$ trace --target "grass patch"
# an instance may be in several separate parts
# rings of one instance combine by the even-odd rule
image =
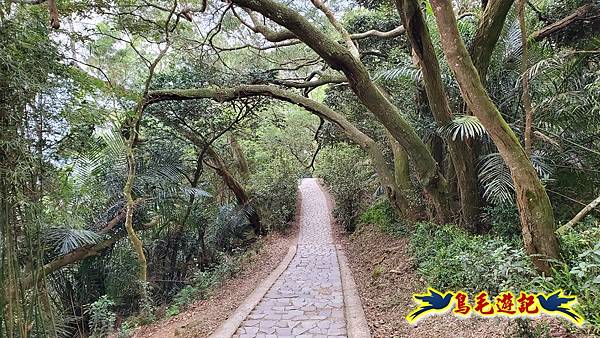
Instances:
[[[360,224],[371,224],[376,226],[381,231],[387,234],[397,237],[405,236],[408,232],[404,224],[396,216],[387,199],[381,199],[370,207],[359,216]]]

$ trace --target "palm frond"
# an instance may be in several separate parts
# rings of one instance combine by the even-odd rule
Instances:
[[[377,72],[374,76],[375,80],[395,81],[402,80],[409,80],[413,82],[417,83],[422,81],[422,73],[421,69],[411,66],[402,65],[398,67]]]
[[[471,138],[482,137],[487,133],[485,128],[476,116],[465,115],[457,116],[448,124],[439,128],[438,131],[440,135],[446,138],[450,138],[454,141],[458,138],[463,141]]]
[[[106,128],[96,130],[95,135],[97,137],[98,143],[88,156],[77,159],[75,162],[72,174],[75,181],[80,185],[84,185],[98,173],[103,168],[117,166],[125,168],[127,163],[126,156],[126,146],[123,139],[119,133],[112,129]]]
[[[96,244],[100,237],[94,232],[89,230],[81,229],[55,228],[50,228],[45,231],[44,237],[44,241],[54,247],[55,253],[62,255],[67,254],[78,248],[83,246]]]
[[[482,157],[480,160],[478,177],[484,190],[484,198],[491,203],[498,204],[505,204],[514,203],[514,193],[515,189],[510,172],[499,153],[492,153]]]
[[[503,40],[504,45],[503,56],[503,62],[513,62],[515,61],[520,62],[523,51],[523,47],[521,41],[521,34],[519,25],[517,20],[514,20],[508,28]]]
[[[480,158],[478,178],[484,190],[484,197],[488,202],[496,204],[510,204],[514,203],[514,196],[515,190],[513,181],[509,169],[499,153],[491,153]],[[542,153],[534,153],[531,158],[532,164],[541,180],[546,181],[550,180],[552,172],[551,166],[547,163],[548,159],[544,157]]]

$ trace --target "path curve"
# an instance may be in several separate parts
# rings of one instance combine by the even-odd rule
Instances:
[[[340,261],[343,265],[341,270],[346,270],[342,252],[338,252],[333,238],[330,211],[325,194],[321,189],[316,179],[303,179],[299,187],[301,196],[300,231],[296,252],[286,269],[279,276],[252,310],[238,326],[233,338],[260,337],[369,337],[368,329],[356,292],[351,275],[340,272]],[[338,253],[342,259],[338,260]]]

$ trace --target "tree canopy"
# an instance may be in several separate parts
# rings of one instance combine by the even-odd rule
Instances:
[[[204,284],[215,282],[226,259],[272,232],[287,230],[295,216],[297,182],[301,177],[320,176],[330,188],[336,201],[336,219],[348,231],[354,231],[383,200],[391,218],[423,236],[423,221],[444,232],[450,223],[470,235],[498,236],[516,250],[540,288],[588,289],[579,304],[592,328],[600,327],[600,309],[593,299],[600,294],[598,231],[600,176],[600,5],[589,0],[381,1],[331,1],[231,0],[148,1],[18,0],[0,3],[0,284],[0,335],[14,337],[103,335],[113,329],[116,318],[135,315],[151,321],[159,304],[171,304],[192,288],[199,298]]]

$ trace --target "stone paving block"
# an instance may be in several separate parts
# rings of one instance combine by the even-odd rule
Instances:
[[[315,180],[304,180],[300,188],[302,196],[300,227],[301,227],[296,254],[289,266],[240,326],[234,337],[238,338],[247,337],[343,337],[347,336],[343,307],[343,298],[340,269],[331,230],[330,217],[325,198]]]

